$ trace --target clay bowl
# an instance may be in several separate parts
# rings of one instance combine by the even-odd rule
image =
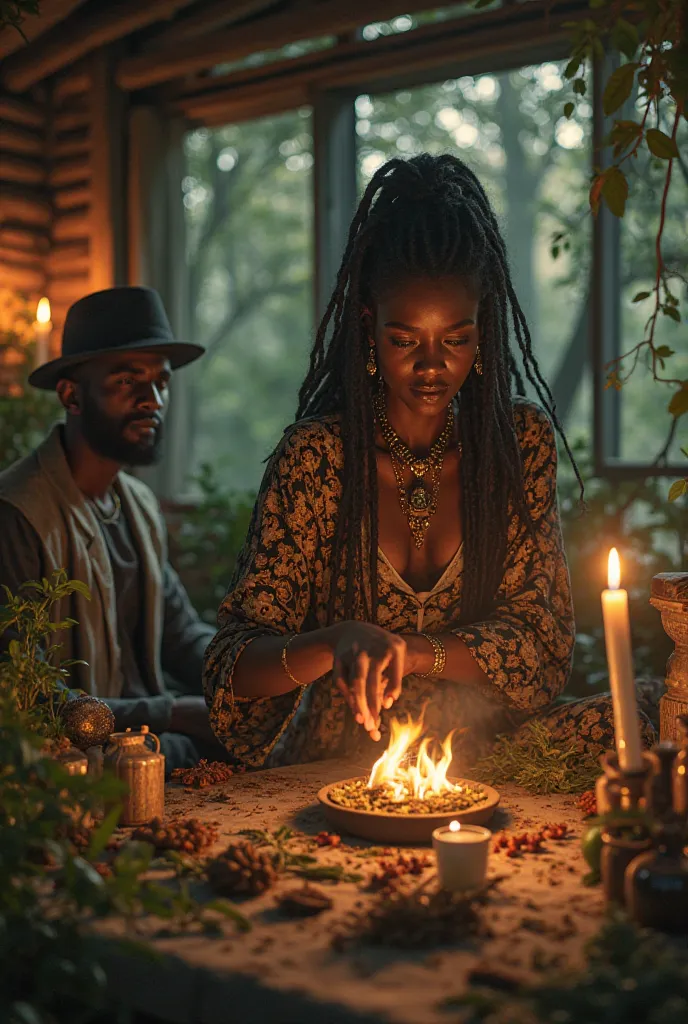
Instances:
[[[332,787],[355,782],[359,779],[348,779],[323,787],[318,794],[318,800],[330,824],[339,831],[384,844],[422,844],[431,842],[434,829],[447,825],[454,819],[461,823],[486,824],[492,817],[500,801],[500,794],[491,787],[464,779],[450,779],[453,783],[464,782],[472,786],[482,785],[485,793],[485,802],[464,811],[451,813],[398,815],[345,808],[330,799],[330,791]]]

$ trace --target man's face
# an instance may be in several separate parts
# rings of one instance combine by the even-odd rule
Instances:
[[[155,463],[159,458],[163,432],[163,425],[169,398],[168,388],[171,372],[169,360],[161,353],[133,351],[95,359],[83,365],[77,373],[77,380],[72,385],[77,411],[81,419],[81,432],[88,445],[99,455],[126,466],[143,466]],[[65,397],[61,390],[60,394],[64,405]]]

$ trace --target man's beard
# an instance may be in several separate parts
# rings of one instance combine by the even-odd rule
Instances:
[[[125,466],[137,467],[155,464],[160,459],[163,434],[162,422],[156,430],[156,435],[153,441],[132,442],[125,439],[123,433],[126,427],[137,420],[150,419],[150,414],[141,414],[123,419],[115,419],[105,414],[86,392],[83,396],[81,415],[81,427],[83,437],[96,454]]]

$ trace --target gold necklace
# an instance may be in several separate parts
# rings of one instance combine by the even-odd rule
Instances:
[[[106,525],[111,525],[118,521],[121,510],[121,502],[118,493],[114,491],[112,492],[113,504],[113,509],[107,513],[103,512],[99,504],[96,499],[91,499],[91,504],[97,516],[102,523]]]
[[[383,397],[379,393],[374,396],[374,410],[386,444],[389,450],[399,494],[400,507],[407,519],[416,547],[422,547],[431,518],[437,510],[441,476],[445,453],[452,439],[454,424],[453,407],[449,407],[446,425],[425,458],[417,458],[394,430],[388,420]],[[408,494],[403,479],[403,467],[409,468],[415,479]],[[430,475],[430,487],[426,486],[424,478]]]

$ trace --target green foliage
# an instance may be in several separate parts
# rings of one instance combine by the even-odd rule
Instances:
[[[586,480],[586,513],[581,514],[576,483],[563,458],[560,463],[559,495],[566,552],[570,570],[577,631],[572,678],[566,693],[580,696],[609,688],[601,614],[600,593],[606,587],[608,551],[613,546],[617,546],[622,560],[623,586],[628,589],[636,675],[664,679],[666,661],[674,646],[663,631],[659,614],[649,603],[651,579],[656,573],[681,570],[688,556],[688,519],[684,500],[671,504],[666,501],[666,483],[660,478],[621,481],[598,478],[592,475],[587,447],[581,440],[574,442],[574,453]]]
[[[4,585],[5,601],[0,607],[0,635],[10,632],[12,636],[8,646],[8,653],[0,662],[0,691],[12,697],[21,712],[25,712],[37,727],[55,734],[60,731],[55,707],[66,698],[66,691],[59,685],[66,681],[74,661],[58,662],[60,644],[51,642],[55,634],[73,627],[77,623],[72,618],[54,622],[51,616],[54,608],[76,591],[90,601],[90,592],[83,582],[68,579],[64,569],[53,573],[51,578],[27,582],[16,596]]]
[[[596,57],[602,63],[607,50],[621,62],[608,77],[603,90],[603,114],[614,119],[606,143],[612,147],[612,163],[608,166],[596,166],[589,194],[590,209],[597,216],[602,201],[616,218],[626,217],[630,188],[634,184],[634,195],[649,195],[654,215],[646,220],[654,230],[652,290],[641,294],[651,300],[651,309],[644,326],[643,338],[607,365],[608,386],[619,391],[644,361],[657,381],[686,388],[684,368],[688,353],[684,343],[682,352],[662,355],[658,338],[662,316],[681,325],[682,317],[678,298],[672,288],[686,284],[685,254],[676,262],[670,257],[669,225],[673,220],[685,236],[682,208],[686,202],[679,197],[672,217],[671,193],[677,179],[688,185],[688,170],[679,153],[684,144],[686,103],[688,96],[688,44],[685,31],[685,3],[681,0],[643,0],[633,6],[634,23],[622,16],[631,7],[606,0],[590,0],[589,6],[597,11],[594,20],[585,13],[566,24],[572,35],[572,55],[564,75],[573,81],[573,95],[581,94],[576,76],[582,63]],[[681,391],[677,391],[668,410],[674,418],[684,414]],[[662,168],[659,188],[652,189],[656,163]],[[571,117],[571,100],[564,107],[564,116]],[[671,357],[670,374],[666,376],[666,360]],[[674,425],[669,421],[666,428],[673,435]],[[657,457],[667,454],[664,446]]]
[[[0,471],[31,452],[44,435],[48,427],[57,419],[60,408],[56,395],[39,391],[28,386],[28,378],[35,356],[34,313],[25,296],[0,286],[0,360],[3,372],[3,386],[0,392]]]
[[[509,736],[498,737],[491,754],[484,758],[470,771],[477,780],[489,781],[494,786],[510,782],[515,783],[530,793],[538,794],[583,792],[593,786],[600,773],[598,760],[592,754],[578,750],[575,740],[565,743],[556,743],[546,725],[536,720],[525,726],[518,744]]]
[[[33,389],[24,383],[22,393],[16,396],[0,395],[0,471],[31,452],[43,438],[49,428],[59,417],[61,407],[55,395]]]
[[[523,987],[505,997],[485,992],[481,1001],[476,991],[445,1001],[445,1008],[466,1008],[468,1015],[461,1018],[466,1024],[482,1021],[491,1024],[627,1024],[634,1021],[646,1024],[684,1024],[688,1013],[688,955],[685,948],[654,932],[639,929],[619,913],[609,918],[587,947],[587,962],[583,971],[544,978],[542,984]]]
[[[74,623],[50,624],[50,608],[75,590],[88,591],[61,571],[48,580],[26,585],[36,596],[26,599],[7,593],[8,604],[2,624],[16,633],[15,647],[0,662],[0,1020],[6,1024],[82,1024],[102,1019],[103,1012],[114,1008],[87,926],[106,915],[117,913],[131,925],[142,914],[152,915],[179,929],[218,931],[217,914],[228,917],[243,929],[249,925],[233,906],[220,900],[204,907],[192,899],[184,882],[176,888],[140,878],[152,866],[153,846],[129,842],[107,860],[107,878],[94,865],[103,856],[118,819],[124,785],[107,772],[101,779],[69,775],[61,764],[41,753],[46,736],[54,730],[53,690],[66,672],[50,665],[56,652],[49,644],[40,658],[37,647],[57,628],[66,628]],[[104,806],[110,810],[93,831],[86,854],[78,855],[72,842],[76,834],[89,830]]]
[[[176,538],[177,550],[175,562],[183,577],[192,602],[204,619],[213,624],[216,620],[218,607],[225,594],[234,569],[236,558],[245,540],[254,502],[253,495],[233,492],[221,484],[214,469],[209,464],[204,464],[195,484],[200,491],[200,501],[186,511]]]
[[[28,16],[37,16],[40,12],[40,0],[0,0],[0,29],[5,29],[9,27],[18,30],[23,37],[22,25]]]

